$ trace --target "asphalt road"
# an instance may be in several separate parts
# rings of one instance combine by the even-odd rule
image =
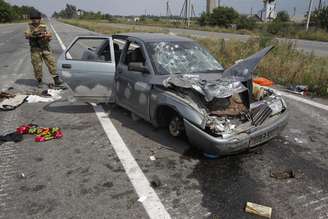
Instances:
[[[149,124],[141,120],[137,121],[132,120],[129,112],[115,105],[103,105],[106,112],[149,181],[159,178],[160,185],[154,189],[172,218],[259,218],[244,212],[245,203],[249,201],[268,206],[273,208],[273,218],[315,219],[328,217],[328,112],[287,98],[290,112],[289,124],[278,138],[247,153],[210,160],[204,158],[183,139],[174,139],[164,130],[156,130]],[[6,133],[25,123],[35,123],[41,126],[53,126],[63,128],[64,138],[44,143],[34,143],[32,137],[27,137],[20,143],[5,143],[0,146],[0,218],[148,218],[147,214],[126,174],[111,144],[111,139],[107,138],[91,106],[83,103],[72,103],[64,101],[54,103],[24,104],[14,111],[0,112],[0,134]],[[27,92],[36,92],[32,68],[30,62],[28,45],[22,36],[26,24],[0,25],[0,89],[14,87],[14,91]],[[61,23],[53,22],[54,27],[67,46],[76,35],[88,35],[93,34],[86,30]],[[296,177],[288,179],[277,179],[270,177],[270,172],[279,169],[291,169]],[[58,42],[55,38],[51,45],[57,56],[62,52]],[[50,81],[49,74],[45,71],[46,81]],[[156,156],[155,162],[150,160],[149,156]]]
[[[166,32],[168,32],[180,35],[187,35],[197,37],[213,37],[222,39],[231,40],[247,41],[251,37],[250,35],[246,35],[230,33],[224,33],[204,31],[197,30],[193,30],[178,28],[170,28],[151,26],[136,25],[109,23],[106,25],[118,28],[134,28],[137,30],[152,30],[157,31],[155,30],[161,29]],[[328,56],[328,42],[312,41],[308,40],[290,39],[282,38],[278,38],[279,41],[284,42],[294,42],[297,49],[298,49],[307,53],[312,53],[318,56],[324,57]]]

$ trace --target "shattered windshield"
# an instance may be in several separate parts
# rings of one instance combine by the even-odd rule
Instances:
[[[157,42],[155,43],[150,43],[147,45],[148,51],[158,73],[159,74],[164,75],[168,74],[203,73],[219,72],[223,70],[222,66],[208,51],[197,44],[193,42]]]

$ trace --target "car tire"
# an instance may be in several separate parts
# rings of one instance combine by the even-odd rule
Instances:
[[[173,115],[170,119],[168,125],[168,130],[171,136],[176,137],[180,137],[184,135],[184,131],[185,131],[184,127],[184,123],[182,117],[178,115]]]

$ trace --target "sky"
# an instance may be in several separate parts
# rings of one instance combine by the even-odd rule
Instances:
[[[166,15],[166,4],[167,0],[5,0],[12,4],[33,6],[48,15],[52,15],[53,11],[58,11],[64,8],[66,3],[72,4],[83,10],[99,11],[116,15],[139,15],[147,13],[147,14],[162,15]],[[262,6],[262,0],[221,0],[221,4],[225,6],[231,6],[241,13],[246,14],[250,14],[251,8],[253,8],[253,13],[259,11]],[[310,0],[277,0],[278,11],[283,10],[287,10],[292,16],[295,6],[297,16],[303,16],[307,9]],[[179,14],[183,4],[184,0],[168,0],[173,14]],[[201,12],[205,10],[206,4],[206,0],[191,0],[195,8],[196,14],[201,14]],[[317,5],[320,0],[314,0],[314,4]],[[323,0],[328,6],[328,0]]]

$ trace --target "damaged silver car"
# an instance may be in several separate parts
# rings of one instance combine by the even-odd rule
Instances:
[[[99,102],[114,102],[123,107],[157,127],[166,127],[171,135],[175,137],[186,135],[190,142],[208,156],[215,156],[236,153],[256,146],[268,141],[278,135],[287,122],[288,113],[286,103],[275,91],[270,88],[262,87],[261,97],[254,98],[253,91],[252,75],[257,65],[265,55],[269,53],[272,47],[266,48],[226,69],[205,49],[195,42],[187,38],[161,34],[141,33],[129,33],[105,37],[77,37],[60,58],[58,62],[58,67],[62,76],[73,91],[76,98],[82,101]]]

